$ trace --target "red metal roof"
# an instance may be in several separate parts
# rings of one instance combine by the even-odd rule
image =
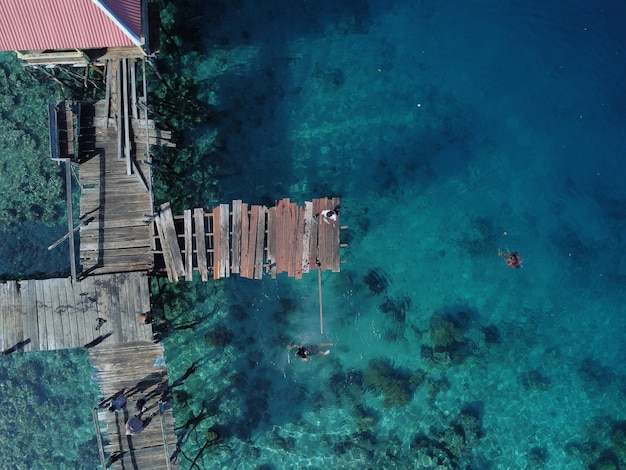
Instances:
[[[83,49],[138,45],[142,36],[141,19],[141,0],[0,0],[0,50],[11,51],[28,51],[52,49]]]

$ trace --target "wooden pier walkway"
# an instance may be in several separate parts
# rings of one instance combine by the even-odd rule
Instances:
[[[103,469],[107,460],[113,456],[115,461],[109,468],[176,469],[178,464],[169,461],[176,447],[177,438],[174,431],[174,420],[171,407],[158,402],[169,383],[162,345],[154,343],[152,327],[139,321],[140,315],[151,311],[149,281],[147,273],[133,272],[86,277],[82,282],[74,283],[68,278],[0,282],[0,346],[3,356],[18,351],[44,351],[75,348],[89,348],[91,362],[97,370],[95,380],[101,391],[102,403],[119,391],[129,387],[133,391],[126,410],[113,414],[99,407],[93,410]],[[149,397],[148,410],[143,417],[156,413],[143,432],[136,436],[125,436],[125,423],[134,413],[134,403],[142,396]]]
[[[164,364],[162,346],[150,342],[131,342],[122,344],[104,347],[91,352],[91,363],[97,370],[95,379],[99,386],[103,398],[102,407],[94,409],[94,421],[97,431],[101,459],[112,469],[179,469],[176,458],[177,437],[175,433],[171,399],[161,399],[168,386],[167,370]],[[144,430],[134,436],[126,436],[125,424],[132,417],[140,413],[136,405],[142,397],[146,398],[146,411],[140,416],[144,423]],[[126,388],[130,389],[127,406],[118,412],[111,412],[106,409],[107,398],[111,398]]]
[[[287,199],[282,199],[272,208],[244,203],[240,200],[232,201],[232,208],[227,204],[221,204],[209,211],[199,208],[184,211],[183,216],[173,216],[169,204],[163,204],[155,222],[156,228],[155,247],[170,281],[178,281],[181,277],[191,281],[194,271],[199,272],[202,280],[207,281],[210,276],[216,280],[233,274],[252,279],[261,279],[264,271],[274,275],[285,272],[291,277],[301,279],[303,274],[313,269],[340,271],[340,219],[333,224],[327,224],[314,216],[326,209],[333,209],[339,206],[340,198],[315,199],[300,206]]]
[[[146,100],[145,63],[143,63],[143,79],[141,81],[137,58],[118,58],[106,60],[106,98],[95,102],[76,102],[62,101],[49,107],[51,159],[62,161],[78,170],[78,179],[81,192],[80,205],[81,223],[74,228],[71,218],[71,199],[68,199],[69,231],[80,229],[80,252],[81,276],[136,271],[150,271],[154,265],[151,251],[153,203],[150,145],[175,146],[170,140],[171,132],[157,129],[154,122],[148,118]],[[67,170],[68,195],[71,193],[71,171]],[[143,84],[143,96],[138,96],[137,85],[140,80]],[[75,256],[71,252],[70,257],[73,277]]]
[[[93,104],[82,104],[80,113],[78,157],[81,194],[80,207],[83,224],[80,230],[80,257],[83,275],[123,272],[139,270],[152,270],[153,258],[151,251],[153,205],[150,145],[175,145],[170,142],[171,132],[156,129],[154,121],[148,119],[146,108],[139,105],[141,99],[137,95],[137,61],[133,59],[107,60],[106,69],[106,98]]]
[[[24,342],[22,350],[29,351],[43,351],[90,346],[96,348],[104,345],[138,341],[152,341],[151,327],[139,323],[139,314],[151,311],[149,280],[146,273],[134,272],[89,277],[79,283],[72,283],[70,278],[12,281],[0,282],[0,347],[3,351]],[[98,318],[105,320],[97,330]]]

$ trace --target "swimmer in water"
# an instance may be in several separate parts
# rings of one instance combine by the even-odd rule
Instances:
[[[498,253],[500,257],[502,257],[507,265],[512,268],[520,268],[524,261],[521,257],[518,252],[505,252],[499,251]]]
[[[321,346],[323,348],[335,345],[332,343],[318,343],[320,344],[308,345],[305,346],[297,344],[289,345],[287,350],[291,350],[297,348],[296,356],[300,358],[302,361],[306,362],[309,360],[309,356],[318,355],[316,354],[327,355],[330,353],[330,350],[320,350]]]

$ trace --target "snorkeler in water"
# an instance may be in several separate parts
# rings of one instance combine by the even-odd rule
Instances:
[[[297,344],[289,345],[287,350],[291,350],[297,348],[296,354],[302,361],[307,362],[309,357],[315,355],[319,354],[323,355],[327,355],[331,352],[328,349],[324,350],[320,350],[320,347],[326,347],[333,346],[333,343],[318,343],[320,344],[309,345],[305,346]]]
[[[504,252],[499,250],[498,253],[500,257],[502,257],[507,265],[512,268],[520,268],[524,261],[521,257],[518,252]]]

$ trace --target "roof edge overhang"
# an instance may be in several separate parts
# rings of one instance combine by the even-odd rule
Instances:
[[[117,17],[102,0],[92,0],[94,4],[100,8],[122,31],[136,46],[142,46],[143,43],[141,38],[128,28],[128,26],[121,22]]]

